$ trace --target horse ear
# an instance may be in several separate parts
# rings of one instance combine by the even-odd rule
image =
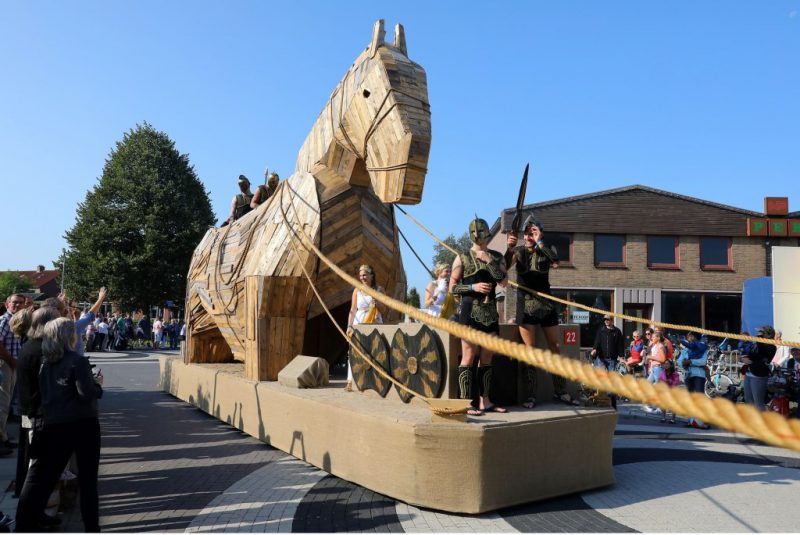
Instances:
[[[377,50],[380,46],[384,45],[385,34],[384,23],[384,19],[380,19],[374,24],[373,31],[372,40],[369,49],[369,55],[370,57],[374,56]]]
[[[401,24],[397,24],[395,27],[394,48],[395,47],[406,56],[408,55],[404,29]]]

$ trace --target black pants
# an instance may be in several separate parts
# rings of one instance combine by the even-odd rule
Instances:
[[[46,426],[43,430],[34,432],[30,447],[30,455],[33,462],[29,469],[19,500],[16,519],[16,532],[30,532],[39,531],[36,520],[45,508],[49,497],[58,481],[72,454],[76,454],[81,511],[85,532],[99,532],[99,512],[97,483],[100,448],[100,431],[99,422],[96,418],[72,423]]]
[[[103,333],[96,333],[93,341],[91,349],[88,351],[93,352],[96,348],[100,351],[102,351],[106,335]]]
[[[29,462],[29,456],[30,442],[29,444],[30,429],[22,427],[22,422],[20,422],[19,431],[15,485],[14,497],[19,497],[27,474]]]

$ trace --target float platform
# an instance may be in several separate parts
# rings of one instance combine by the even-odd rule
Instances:
[[[546,404],[531,411],[512,406],[507,414],[490,413],[461,422],[434,418],[426,405],[415,399],[406,405],[396,397],[381,398],[373,392],[345,392],[343,381],[333,381],[326,387],[307,389],[288,388],[276,382],[256,382],[245,378],[243,363],[186,365],[180,357],[160,357],[162,389],[266,443],[341,478],[412,505],[443,511],[474,514],[614,484],[611,441],[618,416],[610,409],[572,407],[560,404]]]

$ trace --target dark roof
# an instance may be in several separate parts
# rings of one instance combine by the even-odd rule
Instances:
[[[800,218],[800,211],[796,211],[794,212],[790,212],[787,216],[787,218],[793,219]]]
[[[765,217],[762,213],[743,209],[671,192],[636,184],[629,186],[586,194],[525,205],[522,210],[533,210],[576,202],[593,200],[630,192],[646,192],[684,201],[694,203],[728,211],[739,215],[751,217]],[[510,228],[516,209],[514,207],[504,209],[501,213],[501,228],[506,229]]]
[[[32,271],[18,271],[19,274],[26,277],[33,283],[36,288],[40,288],[59,277],[59,270],[46,270],[40,271],[34,270]]]

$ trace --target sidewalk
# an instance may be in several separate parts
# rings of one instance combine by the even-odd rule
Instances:
[[[17,454],[16,448],[13,454],[5,457],[0,457],[0,502],[0,512],[14,518],[16,514],[18,499],[14,497],[14,489],[12,484],[16,476]],[[83,524],[81,520],[80,509],[77,503],[77,492],[71,489],[62,493],[62,502],[59,507],[59,511],[50,508],[47,513],[51,515],[56,515],[63,522],[54,532],[83,532]],[[9,429],[11,436],[16,440],[16,435],[19,425],[11,422]]]

